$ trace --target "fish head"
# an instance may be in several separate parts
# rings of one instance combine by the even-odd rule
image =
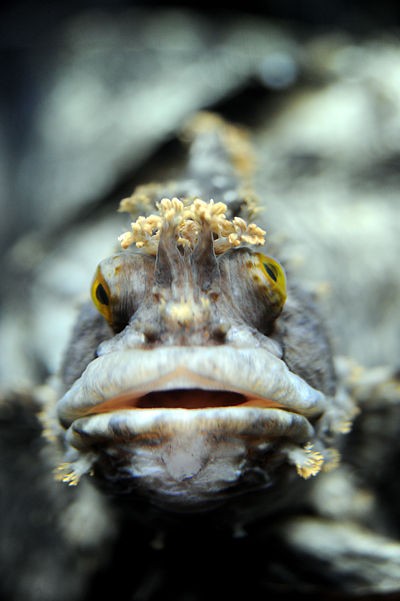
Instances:
[[[313,476],[332,461],[331,441],[343,422],[343,416],[351,413],[351,406],[335,399],[330,354],[314,321],[307,322],[307,305],[302,310],[287,288],[285,272],[277,260],[248,245],[249,227],[240,223],[245,244],[238,244],[226,224],[215,226],[215,205],[199,204],[197,228],[193,214],[175,219],[182,207],[176,203],[175,210],[156,223],[156,233],[147,227],[147,244],[134,249],[130,246],[99,264],[92,286],[92,299],[111,332],[95,349],[95,356],[57,403],[57,414],[66,451],[59,478],[74,485],[86,473],[112,494],[147,497],[158,506],[175,510],[195,510],[214,506],[251,491],[286,491],[291,480]],[[139,242],[143,240],[146,223],[142,221]],[[293,338],[290,328],[299,330]]]

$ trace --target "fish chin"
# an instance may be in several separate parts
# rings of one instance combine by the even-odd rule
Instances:
[[[200,409],[163,409],[119,410],[76,419],[67,432],[67,443],[84,456],[89,455],[96,449],[95,476],[103,482],[110,491],[121,493],[145,493],[163,505],[191,506],[207,504],[239,490],[268,487],[275,478],[274,472],[287,466],[287,446],[302,448],[315,434],[313,427],[305,417],[283,410],[236,406]]]
[[[81,377],[58,403],[58,416],[65,430],[65,440],[68,448],[63,479],[75,485],[81,474],[89,473],[115,494],[144,494],[162,506],[183,508],[203,506],[247,490],[270,488],[288,469],[304,477],[317,473],[323,464],[323,455],[311,447],[319,444],[318,436],[320,420],[327,408],[327,398],[290,371],[282,360],[265,350],[224,347],[183,349],[178,346],[166,349],[114,352],[95,359]]]

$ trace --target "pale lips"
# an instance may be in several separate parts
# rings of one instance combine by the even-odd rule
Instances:
[[[129,349],[122,351],[112,351],[93,360],[80,377],[57,403],[58,418],[65,431],[65,440],[76,465],[67,477],[75,481],[79,474],[88,472],[100,449],[116,458],[144,458],[151,461],[142,465],[144,472],[152,480],[154,464],[162,468],[164,454],[170,455],[173,450],[187,457],[186,445],[193,440],[205,441],[210,462],[216,449],[224,449],[226,444],[242,449],[254,448],[277,441],[289,454],[295,449],[296,455],[294,461],[302,467],[304,461],[308,465],[310,452],[307,447],[316,437],[321,417],[327,409],[329,399],[289,369],[283,361],[268,351],[258,348],[224,346],[216,348],[212,347],[171,347],[149,350]],[[76,452],[84,454],[82,465]]]
[[[326,397],[288,369],[287,365],[269,352],[259,349],[225,347],[217,352],[212,348],[192,348],[189,353],[178,347],[148,351],[131,350],[103,355],[92,361],[82,375],[59,401],[57,410],[60,421],[66,429],[77,419],[103,413],[140,409],[225,409],[280,409],[309,418],[318,418],[326,409]]]
[[[115,396],[86,410],[81,417],[125,410],[156,409],[185,409],[192,410],[199,409],[233,407],[250,407],[274,409],[285,409],[285,406],[275,401],[244,391],[226,388],[220,385],[216,389],[216,382],[192,373],[186,372],[186,379],[193,383],[193,387],[177,388],[171,388],[172,383],[178,379],[176,371],[160,378],[153,382],[151,388],[147,390],[131,390]]]
[[[67,431],[67,441],[74,448],[86,451],[103,440],[114,445],[122,436],[135,444],[156,431],[169,440],[179,440],[183,437],[198,436],[205,431],[218,437],[221,431],[232,439],[247,437],[264,440],[281,438],[290,439],[297,444],[303,444],[312,439],[315,433],[309,418],[321,416],[321,411],[313,407],[307,416],[296,407],[293,398],[291,403],[271,399],[267,394],[262,396],[253,391],[232,388],[222,381],[196,373],[185,367],[179,366],[163,375],[152,379],[141,386],[134,387],[83,406],[79,403],[74,412],[68,411],[69,422],[63,421]]]

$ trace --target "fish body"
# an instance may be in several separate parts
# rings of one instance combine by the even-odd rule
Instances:
[[[81,478],[90,478],[113,495],[146,499],[162,509],[177,511],[198,511],[256,496],[265,513],[289,499],[302,481],[336,465],[338,459],[337,438],[348,429],[356,410],[350,397],[338,393],[330,344],[313,299],[291,280],[265,241],[265,229],[248,221],[259,214],[256,200],[248,182],[254,160],[244,132],[212,115],[198,115],[185,132],[190,140],[188,170],[181,181],[139,187],[120,207],[132,215],[131,229],[120,237],[121,249],[99,264],[92,285],[92,303],[83,307],[67,350],[62,371],[62,394],[46,423],[61,445],[63,454],[57,477],[70,484],[78,484]]]

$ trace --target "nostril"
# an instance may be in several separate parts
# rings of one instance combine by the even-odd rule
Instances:
[[[212,339],[221,344],[225,342],[226,342],[226,338],[230,328],[229,324],[225,322],[223,322],[218,324],[212,329],[211,334]]]
[[[159,330],[155,326],[150,324],[146,324],[143,330],[143,334],[145,338],[145,342],[150,344],[159,341],[160,336],[159,334]]]

